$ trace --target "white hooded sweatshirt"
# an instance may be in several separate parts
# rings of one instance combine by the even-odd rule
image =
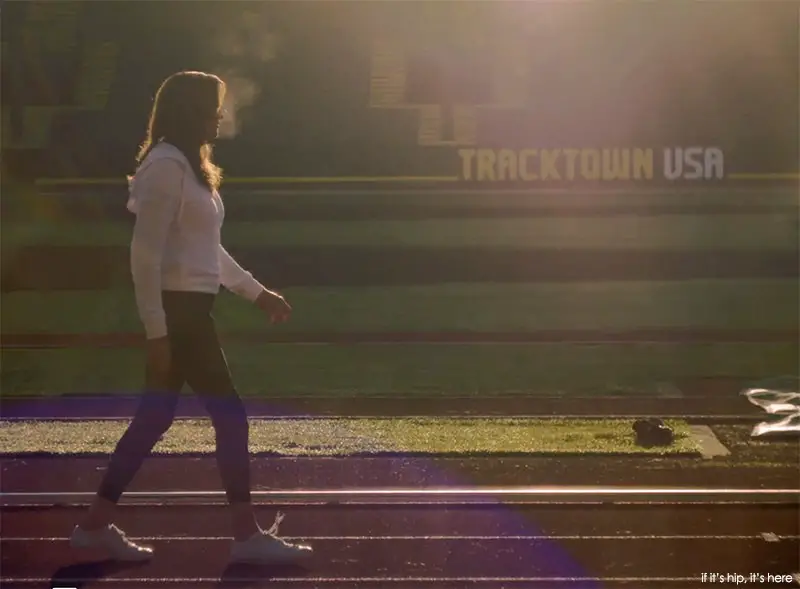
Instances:
[[[188,161],[181,151],[169,143],[161,142],[151,150],[139,167],[131,181],[127,208],[137,216],[131,244],[131,268],[138,311],[148,339],[164,337],[167,331],[161,295],[163,290],[200,292],[217,294],[220,285],[253,302],[265,288],[237,263],[221,245],[221,228],[224,217],[224,205],[217,191],[212,191],[198,181]]]

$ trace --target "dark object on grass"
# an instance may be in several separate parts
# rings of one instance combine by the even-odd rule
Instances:
[[[674,431],[664,423],[663,420],[656,418],[649,418],[647,419],[639,419],[634,423],[633,428],[636,435],[636,444],[643,447],[668,446],[674,442]]]

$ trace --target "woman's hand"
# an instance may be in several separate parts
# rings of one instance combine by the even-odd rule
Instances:
[[[146,363],[149,380],[159,383],[167,383],[170,375],[172,359],[170,345],[167,336],[154,339],[148,339],[146,343]]]
[[[258,297],[255,302],[256,306],[269,316],[270,320],[273,324],[282,323],[288,320],[291,314],[292,308],[282,295],[265,289]]]

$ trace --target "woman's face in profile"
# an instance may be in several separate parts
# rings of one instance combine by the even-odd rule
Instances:
[[[219,134],[221,120],[224,118],[224,111],[221,107],[214,111],[213,116],[210,116],[207,123],[206,136],[209,140],[213,140],[217,138]]]

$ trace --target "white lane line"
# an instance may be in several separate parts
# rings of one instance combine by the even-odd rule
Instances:
[[[660,583],[699,582],[701,578],[700,574],[696,576],[680,577],[312,577],[308,576],[288,577],[269,577],[269,583],[347,583],[351,584],[376,583],[546,583]],[[105,584],[134,583],[138,584],[219,583],[220,577],[173,577],[169,578],[149,577],[130,578],[106,577],[102,579],[88,578],[71,578],[56,587],[67,587],[70,583],[74,586],[86,583]],[[52,583],[52,578],[40,577],[12,577],[4,579],[4,583]],[[251,577],[225,577],[225,583],[253,583],[255,579]]]
[[[554,541],[575,540],[581,541],[654,540],[758,540],[774,542],[781,540],[799,540],[800,535],[778,535],[770,533],[768,538],[766,534],[736,535],[546,535],[481,536],[437,535],[362,536],[281,536],[288,540],[353,541],[515,541],[550,540]],[[228,541],[232,538],[225,536],[144,536],[130,538],[137,541],[203,541],[207,542],[218,541]],[[61,542],[68,541],[69,537],[8,537],[0,538],[0,542],[36,542],[40,541]]]

